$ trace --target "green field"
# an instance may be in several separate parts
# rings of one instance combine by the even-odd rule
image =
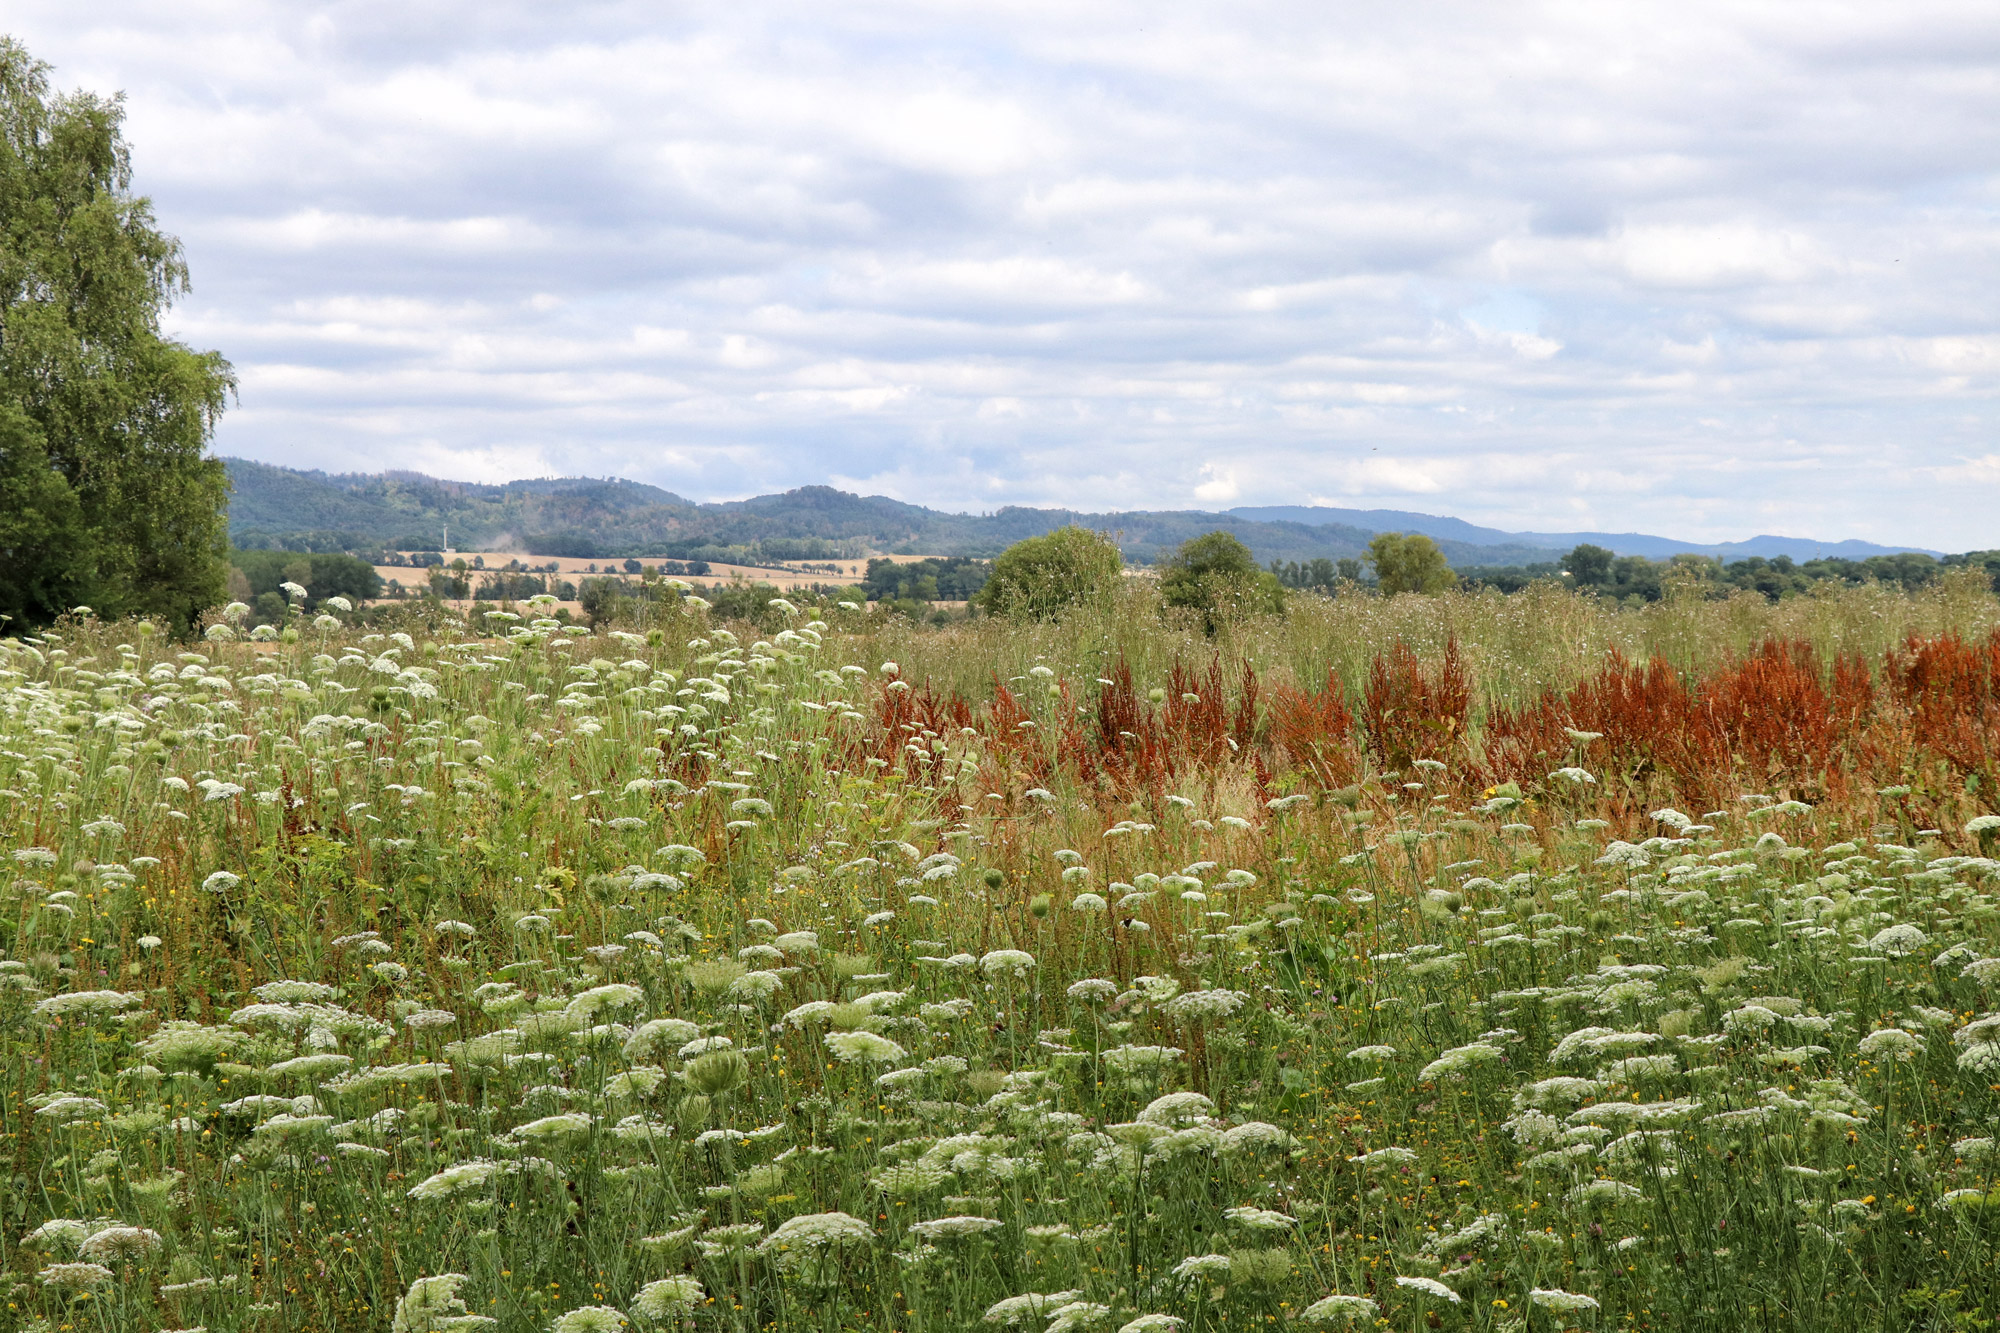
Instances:
[[[535,620],[419,621],[391,634],[301,618],[284,640],[174,642],[137,624],[76,623],[0,646],[0,1168],[0,1330],[969,1329],[1984,1329],[2000,1306],[2000,1012],[1993,785],[2000,735],[2000,606],[1983,582],[1949,581],[1917,597],[1868,588],[1786,601],[1669,599],[1624,612],[1566,593],[1317,600],[1208,638],[1135,599],[1036,626],[983,620],[940,630],[784,605],[730,627],[687,604],[604,634]]]

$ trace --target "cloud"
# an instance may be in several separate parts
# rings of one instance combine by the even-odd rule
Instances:
[[[1194,498],[1207,504],[1226,504],[1237,499],[1240,493],[1235,469],[1210,463],[1202,465],[1199,473],[1204,479],[1192,489]]]
[[[1695,3],[1331,8],[1295,0],[1183,6],[875,0],[842,6],[588,3],[191,0],[178,6],[19,0],[9,23],[65,86],[124,91],[138,185],[186,246],[196,285],[169,328],[237,364],[244,390],[216,442],[222,452],[334,469],[410,466],[474,478],[563,471],[631,476],[706,498],[833,480],[949,508],[1044,503],[1093,508],[1279,503],[1414,504],[1502,527],[1644,527],[1715,540],[1775,529],[1965,548],[1993,544],[1995,383],[2000,347],[2000,18],[1988,4],[1766,6]]]

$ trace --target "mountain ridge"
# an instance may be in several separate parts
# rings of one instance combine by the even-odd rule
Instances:
[[[860,496],[821,484],[733,501],[699,502],[660,487],[619,478],[547,477],[500,483],[458,482],[409,471],[334,474],[224,458],[232,483],[230,535],[238,545],[334,550],[362,545],[406,549],[442,549],[513,550],[529,555],[789,560],[853,557],[869,552],[990,556],[1016,541],[1073,523],[1116,533],[1129,559],[1149,562],[1190,537],[1219,528],[1232,531],[1263,561],[1358,557],[1380,531],[1422,532],[1436,540],[1455,569],[1550,563],[1582,541],[1603,545],[1622,555],[1835,555],[1853,557],[1923,549],[1761,536],[1742,543],[1690,543],[1644,534],[1512,533],[1453,518],[1403,511],[1294,506],[1246,506],[1226,511],[1178,510],[1087,511],[1010,506],[982,515],[948,513],[882,496]]]
[[[1328,523],[1365,527],[1380,522],[1376,530],[1418,531],[1435,539],[1448,538],[1473,544],[1527,544],[1564,550],[1586,543],[1606,547],[1619,556],[1638,555],[1658,560],[1682,553],[1731,558],[1788,556],[1799,561],[1822,557],[1861,559],[1871,556],[1916,553],[1937,556],[1943,552],[1915,546],[1886,546],[1850,538],[1836,541],[1763,534],[1738,542],[1700,543],[1641,533],[1511,531],[1478,526],[1461,519],[1397,510],[1355,510],[1322,506],[1242,506],[1227,511],[1253,520]]]

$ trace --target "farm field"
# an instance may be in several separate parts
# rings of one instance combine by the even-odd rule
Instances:
[[[865,576],[869,559],[840,559],[800,563],[798,568],[707,562],[708,574],[676,574],[671,576],[699,591],[740,581],[774,588],[783,594],[847,582],[857,582]],[[480,560],[480,567],[469,574],[475,588],[488,573],[504,571],[511,562],[521,562],[537,573],[555,564],[554,577],[575,581],[604,575],[637,586],[638,578],[623,572],[622,561],[596,561],[573,557],[537,557],[498,552],[453,552],[453,559]],[[372,566],[387,595],[378,601],[397,601],[397,594],[421,594],[429,584],[427,568],[380,564]],[[549,614],[560,608],[575,616],[584,614],[580,602],[558,600],[548,605]],[[872,556],[905,565],[929,558],[921,555]],[[449,604],[463,611],[475,598],[447,599]],[[936,605],[963,607],[964,603],[945,600]],[[658,559],[643,563],[657,566]]]
[[[762,566],[742,566],[710,562],[710,573],[703,575],[680,574],[672,576],[698,588],[729,582],[732,578],[767,584],[786,592],[862,577],[866,570],[867,560],[832,560],[814,563],[820,572],[802,572]],[[472,575],[475,581],[482,572],[503,570],[510,562],[518,561],[539,571],[551,564],[558,566],[557,576],[573,581],[596,576],[600,570],[605,576],[624,577],[618,560],[595,561],[572,557],[539,557],[497,552],[453,552],[453,559],[482,560],[483,566]],[[427,585],[427,569],[380,564],[372,566],[387,588],[393,581],[407,591],[419,592]],[[875,557],[912,561],[923,557]],[[837,575],[823,571],[834,568],[841,572]],[[575,602],[565,603],[574,612]],[[650,559],[646,564],[655,565],[660,562]]]
[[[1979,1329],[2000,1305],[1999,1013],[2000,605],[1982,577],[1908,596],[1869,587],[1783,601],[1681,597],[1623,612],[1565,592],[1295,600],[1290,616],[1226,625],[1215,639],[1161,615],[1141,584],[1053,625],[982,620],[934,630],[786,603],[729,626],[688,605],[603,633],[523,619],[502,639],[441,617],[375,633],[301,618],[292,642],[250,644],[225,622],[197,643],[95,621],[0,644],[0,1294],[0,1331],[109,1330],[1082,1330]]]

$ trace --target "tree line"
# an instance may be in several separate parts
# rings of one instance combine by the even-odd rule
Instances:
[[[1789,557],[1747,557],[1733,561],[1686,553],[1658,561],[1639,556],[1619,556],[1602,546],[1581,544],[1556,561],[1519,566],[1481,568],[1464,571],[1466,584],[1513,592],[1539,580],[1551,580],[1601,596],[1638,602],[1659,601],[1674,578],[1705,585],[1718,594],[1749,590],[1776,601],[1828,584],[1851,586],[1874,583],[1912,591],[1931,585],[1955,568],[1981,568],[2000,591],[2000,551],[1980,551],[1936,557],[1920,553],[1900,553],[1856,559],[1829,557],[1798,562]]]

